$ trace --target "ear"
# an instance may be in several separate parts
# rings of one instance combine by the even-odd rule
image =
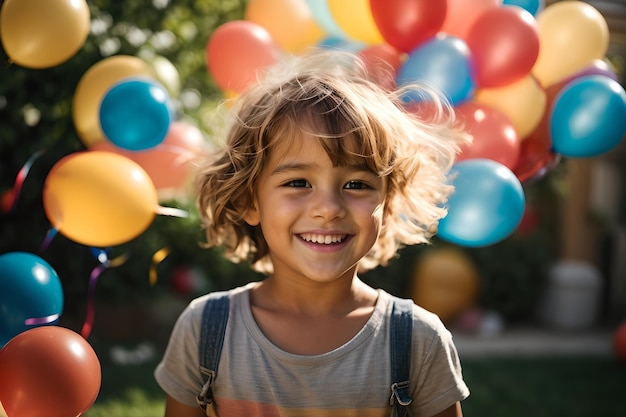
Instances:
[[[255,200],[252,205],[246,209],[243,215],[243,220],[248,224],[253,227],[259,225],[260,223],[260,214]]]

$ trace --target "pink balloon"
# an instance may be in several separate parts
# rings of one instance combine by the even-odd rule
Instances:
[[[417,0],[408,1],[404,0],[369,0],[373,19],[380,33],[386,42],[403,52],[409,52],[426,40],[430,39],[440,30],[445,18],[447,10],[447,1]]]
[[[146,170],[160,195],[165,191],[175,194],[182,191],[191,180],[196,168],[202,157],[206,155],[206,145],[201,131],[195,126],[181,121],[173,123],[163,143],[152,150],[138,153],[135,157],[135,161]]]
[[[155,147],[144,151],[133,152],[117,147],[108,141],[102,141],[93,145],[90,149],[117,153],[134,161],[144,169],[152,181],[160,197],[174,197],[185,192],[184,188],[191,179],[199,160],[206,155],[207,145],[200,130],[195,126],[183,121],[173,121],[166,137],[162,143]]]
[[[465,102],[456,108],[457,114],[466,131],[473,136],[473,142],[468,146],[463,147],[458,158],[459,161],[468,159],[485,158],[498,162],[512,170],[517,163],[520,151],[520,140],[513,125],[506,116],[497,110],[475,102]]]
[[[501,0],[447,0],[447,14],[441,29],[442,32],[465,39],[469,29],[477,18],[486,10],[500,6]]]
[[[475,82],[481,88],[491,88],[507,85],[520,79],[529,74],[537,59],[539,52],[539,39],[537,23],[531,13],[520,7],[514,6],[505,6],[498,8],[491,8],[482,13],[475,21],[467,34],[467,43],[472,53],[472,57],[475,65]]]
[[[270,34],[265,28],[254,22],[243,20],[234,20],[221,25],[214,31],[207,44],[206,56],[209,72],[218,86],[225,91],[241,92],[257,80],[264,70],[276,62],[282,53],[280,46],[276,43]]]

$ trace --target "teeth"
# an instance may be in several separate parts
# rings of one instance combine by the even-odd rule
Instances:
[[[321,244],[329,244],[338,243],[342,241],[346,238],[346,235],[334,235],[312,234],[308,233],[301,235],[302,239],[306,241]]]

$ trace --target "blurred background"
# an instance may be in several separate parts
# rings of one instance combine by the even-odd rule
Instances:
[[[191,182],[196,164],[216,146],[218,107],[224,98],[237,96],[253,72],[284,54],[296,54],[311,46],[357,50],[410,77],[406,63],[449,58],[418,48],[443,31],[466,41],[485,66],[469,90],[450,93],[454,106],[464,112],[476,138],[484,134],[483,155],[466,149],[460,159],[490,158],[511,169],[523,195],[516,194],[499,209],[519,213],[508,230],[494,228],[479,237],[459,238],[452,222],[444,224],[430,246],[406,247],[389,266],[368,272],[362,279],[439,314],[454,335],[472,394],[463,404],[465,416],[621,416],[626,414],[626,155],[623,87],[626,64],[626,4],[621,1],[524,1],[448,0],[447,9],[417,0],[432,14],[423,26],[424,38],[408,46],[393,23],[409,11],[377,1],[226,0],[91,0],[80,9],[64,0],[48,0],[45,7],[33,0],[0,0],[0,312],[0,347],[23,329],[11,324],[16,315],[25,314],[27,325],[54,324],[85,336],[102,366],[102,387],[85,416],[151,417],[163,414],[164,397],[151,376],[177,316],[192,298],[210,291],[232,288],[263,277],[223,259],[219,250],[201,248],[203,238],[193,200]],[[557,93],[568,94],[568,83],[594,75],[602,78],[600,84],[579,83],[606,94],[606,85],[618,93],[604,97],[615,106],[599,114],[583,106],[592,99],[559,101]],[[37,284],[14,283],[10,273],[31,266],[28,262],[41,263],[60,285],[44,289],[34,302],[20,291]],[[548,125],[593,124],[599,135],[586,147],[571,136],[553,144]],[[133,103],[119,86],[139,92],[156,87],[168,101]],[[132,167],[126,160],[139,164],[147,173],[140,188],[132,189],[124,175]],[[77,161],[77,151],[112,151],[125,159]],[[120,120],[136,104],[151,110],[148,121]],[[498,109],[489,125],[471,117],[466,102],[484,111]],[[485,70],[504,56],[514,64],[502,78]],[[142,142],[127,132],[153,129],[157,135],[156,142]],[[545,57],[548,42],[565,35],[557,58]],[[0,401],[11,396],[11,377],[0,373]],[[483,16],[506,5],[519,7],[515,15]],[[496,146],[495,137],[513,127],[506,146]],[[579,119],[549,120],[559,111],[575,113]],[[531,67],[538,82],[518,93],[517,85],[530,81]],[[380,27],[389,27],[383,39],[372,24],[372,12]],[[442,86],[463,76],[457,65]],[[249,37],[250,23],[266,31]],[[573,66],[559,72],[558,62],[571,60]],[[105,180],[123,191],[118,195],[102,184]],[[69,199],[68,206],[55,205],[53,197]],[[17,261],[11,256],[23,253],[37,256]],[[58,39],[52,36],[55,27],[65,27]],[[401,82],[381,75],[380,83]],[[64,176],[75,174],[77,179],[68,185]],[[532,68],[536,58],[548,64]],[[582,18],[572,30],[567,24]],[[62,210],[76,207],[71,216]],[[531,104],[539,95],[541,106]],[[83,185],[90,192],[76,192]],[[58,310],[42,311],[44,305]]]

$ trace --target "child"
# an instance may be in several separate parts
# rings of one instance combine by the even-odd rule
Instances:
[[[213,386],[213,403],[206,408],[207,416],[391,416],[390,320],[392,296],[361,281],[356,273],[387,264],[401,246],[427,242],[445,211],[442,204],[451,190],[446,175],[465,136],[453,127],[451,106],[424,87],[419,94],[428,102],[432,121],[427,124],[404,110],[406,91],[388,92],[366,79],[366,70],[357,58],[345,52],[315,53],[282,65],[282,71],[273,70],[236,100],[223,151],[201,169],[198,179],[198,207],[205,224],[208,246],[221,246],[233,261],[248,260],[255,269],[269,274],[264,280],[229,291],[229,315],[217,375]],[[462,416],[460,402],[469,395],[451,335],[436,316],[411,303],[408,311],[413,320],[410,363],[409,416]],[[192,301],[177,321],[163,359],[155,371],[157,381],[167,394],[165,417],[205,416],[195,401],[205,385],[199,362],[200,326],[207,295]],[[440,113],[448,115],[447,123],[434,123]],[[409,95],[416,97],[415,85]]]

